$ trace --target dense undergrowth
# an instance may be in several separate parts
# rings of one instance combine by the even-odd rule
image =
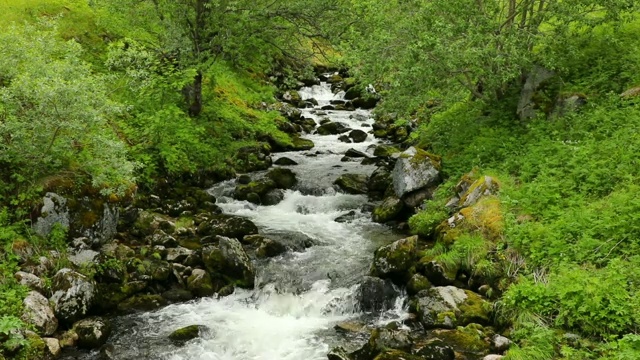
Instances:
[[[425,210],[410,219],[412,230],[424,236],[438,234],[438,226],[451,215],[444,206],[459,179],[473,169],[474,175],[489,174],[500,183],[500,191],[490,198],[498,202],[502,227],[497,236],[488,236],[486,230],[489,225],[486,219],[448,245],[440,238],[427,255],[434,257],[451,269],[462,269],[499,283],[495,285],[503,292],[496,304],[497,321],[509,328],[518,345],[507,352],[507,359],[635,359],[640,357],[639,311],[640,226],[640,161],[637,154],[640,149],[640,110],[637,97],[620,97],[623,91],[639,84],[637,59],[640,43],[631,36],[640,25],[636,22],[626,26],[626,30],[614,34],[608,29],[601,29],[588,37],[572,39],[572,56],[563,60],[562,85],[555,93],[553,100],[575,94],[586,97],[587,104],[567,114],[540,111],[537,118],[522,122],[515,114],[516,95],[493,102],[463,101],[427,111],[413,137],[414,142],[441,156],[443,169],[449,179],[425,205]],[[610,46],[619,49],[619,53],[608,52]]]

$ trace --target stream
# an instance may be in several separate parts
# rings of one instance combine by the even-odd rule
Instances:
[[[272,154],[273,158],[288,157],[299,164],[287,167],[297,174],[298,184],[295,189],[286,191],[284,200],[273,206],[260,206],[232,199],[230,195],[235,186],[235,180],[220,183],[209,190],[218,200],[217,204],[228,214],[246,216],[258,226],[262,235],[284,242],[310,241],[312,246],[264,260],[256,260],[257,276],[255,290],[237,289],[232,295],[221,298],[211,297],[168,306],[155,311],[113,318],[113,333],[107,344],[113,345],[114,359],[216,360],[325,360],[330,349],[338,345],[355,348],[369,337],[352,334],[344,334],[333,329],[336,324],[347,321],[358,321],[372,326],[403,319],[406,315],[403,296],[397,299],[395,308],[382,313],[370,314],[359,312],[354,295],[359,283],[368,272],[375,249],[401,237],[386,227],[372,222],[370,212],[366,210],[367,199],[366,195],[348,195],[335,190],[332,183],[343,173],[370,174],[376,167],[372,165],[366,166],[354,161],[341,161],[346,151],[351,148],[371,154],[376,141],[370,133],[365,143],[341,143],[336,135],[325,136],[306,134],[305,138],[312,140],[316,146],[309,151]],[[299,90],[302,99],[315,98],[318,102],[317,107],[302,109],[303,116],[313,118],[318,124],[324,117],[347,124],[351,128],[369,131],[373,122],[368,111],[361,110],[351,111],[319,110],[333,100],[342,100],[343,93],[333,94],[327,83]],[[182,347],[176,347],[166,337],[176,329],[195,324],[207,326],[210,330]],[[350,211],[356,212],[353,220],[342,223],[333,220]],[[65,359],[100,359],[98,351]],[[249,174],[254,178],[262,176],[264,172]]]

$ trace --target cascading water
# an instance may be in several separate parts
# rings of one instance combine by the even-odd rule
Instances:
[[[245,216],[251,219],[267,237],[290,243],[296,251],[257,263],[256,289],[252,291],[237,289],[232,295],[221,298],[214,297],[166,307],[153,312],[121,317],[114,320],[115,331],[108,343],[113,344],[115,359],[218,360],[324,360],[330,348],[345,341],[332,328],[337,322],[355,319],[373,324],[404,316],[403,299],[398,299],[395,309],[382,314],[360,314],[354,299],[356,284],[368,271],[374,249],[397,238],[386,227],[370,222],[370,214],[361,209],[367,202],[366,196],[338,193],[332,187],[333,182],[342,172],[371,174],[375,167],[341,160],[349,147],[366,153],[375,142],[371,135],[361,144],[338,142],[338,135],[307,135],[316,145],[311,151],[277,154],[295,160],[299,165],[288,167],[296,173],[300,189],[287,191],[283,201],[274,206],[258,206],[247,202],[234,200],[229,195],[235,185],[234,181],[222,182],[210,190],[225,213]],[[347,124],[350,128],[368,131],[372,122],[369,111],[324,111],[319,108],[341,98],[343,94],[332,94],[328,83],[299,91],[303,99],[316,98],[318,107],[303,110],[303,115],[318,121],[326,117]],[[166,337],[176,329],[193,324],[206,325],[211,331],[181,347],[174,347]],[[333,219],[349,211],[355,211],[355,220],[341,224]],[[86,354],[80,359],[95,359],[97,354]],[[307,246],[294,246],[305,241]]]

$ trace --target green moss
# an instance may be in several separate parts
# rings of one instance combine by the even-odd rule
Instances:
[[[448,345],[454,348],[455,352],[468,353],[474,353],[483,355],[488,354],[489,348],[489,344],[484,339],[483,328],[475,324],[471,324],[466,327],[459,327],[454,330],[443,330],[435,331],[433,335]]]
[[[25,337],[25,344],[18,353],[15,358],[17,360],[47,360],[47,355],[46,357],[47,351],[46,344],[41,337],[33,333],[28,333]]]
[[[197,325],[192,325],[182,328],[178,329],[173,332],[169,335],[169,339],[176,343],[183,343],[189,340],[196,338],[200,336],[200,332],[201,326]]]
[[[463,303],[458,306],[461,312],[460,318],[461,324],[477,323],[482,324],[490,324],[490,304],[484,300],[478,295],[468,290],[464,290],[468,298]]]

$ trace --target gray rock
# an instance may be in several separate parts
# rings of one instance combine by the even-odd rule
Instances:
[[[367,194],[367,182],[368,180],[366,175],[358,174],[344,174],[339,177],[334,183],[341,189],[347,193],[352,194]]]
[[[88,314],[95,301],[96,289],[94,282],[83,275],[70,269],[66,268],[61,270],[53,277],[52,288],[53,295],[50,299],[53,305],[53,309],[56,316],[61,322],[72,323],[80,319]]]
[[[492,349],[493,349],[498,352],[503,352],[509,349],[512,343],[513,342],[509,339],[501,335],[497,334],[492,338]]]
[[[111,332],[111,327],[110,323],[107,319],[98,317],[90,317],[92,318],[87,318],[74,323],[73,329],[78,336],[77,345],[82,348],[98,348],[105,344]]]
[[[167,249],[167,252],[166,259],[168,262],[177,263],[183,263],[189,256],[193,254],[193,251],[183,247],[178,247],[174,248],[171,248]]]
[[[299,164],[295,161],[287,157],[283,157],[276,159],[274,163],[275,165],[284,166],[290,166],[297,165]]]
[[[390,281],[375,277],[365,276],[360,284],[356,294],[359,306],[362,311],[375,312],[383,311],[392,308],[399,293]]]
[[[371,271],[372,275],[384,278],[389,278],[397,283],[404,283],[410,279],[417,255],[417,236],[410,237],[398,240],[388,245],[383,246],[375,250],[373,264]]]
[[[77,267],[81,267],[87,264],[94,262],[99,253],[93,250],[87,249],[86,250],[82,250],[75,252],[68,256],[69,261]]]
[[[226,279],[233,279],[238,287],[253,288],[255,279],[255,270],[251,261],[240,243],[237,239],[218,236],[218,244],[204,247],[202,251],[203,262],[213,277],[218,277]]]
[[[44,291],[45,286],[44,281],[37,276],[33,274],[21,271],[17,271],[14,276],[17,281],[22,285],[41,293]]]
[[[205,270],[201,269],[194,269],[191,274],[187,280],[187,288],[193,293],[197,296],[203,297],[206,296],[210,296],[214,294],[215,290],[213,286],[212,280],[209,274]]]
[[[41,340],[43,340],[46,346],[46,351],[51,358],[55,359],[59,357],[61,353],[61,348],[59,340],[55,338],[44,338]]]
[[[384,223],[393,220],[401,213],[404,206],[402,201],[395,197],[389,197],[382,201],[384,202],[376,207],[373,212],[373,222]]]
[[[279,203],[284,199],[285,195],[283,190],[281,189],[273,189],[266,193],[262,198],[262,205],[270,206],[275,205]]]
[[[64,197],[52,192],[45,193],[43,200],[43,205],[41,209],[41,216],[36,221],[33,227],[35,233],[42,237],[46,237],[49,235],[55,224],[58,224],[64,228],[69,228],[71,219],[67,205],[67,201]]]
[[[21,319],[27,323],[33,325],[39,334],[44,336],[51,335],[55,332],[58,326],[58,321],[46,298],[41,294],[35,291],[31,291],[23,301],[24,311]]]
[[[486,324],[489,320],[489,315],[486,309],[486,302],[477,294],[451,286],[435,287],[419,292],[411,305],[412,310],[418,314],[418,317],[423,326],[427,329],[441,328],[452,329],[458,326],[462,326],[472,323]]]
[[[517,113],[519,116],[521,121],[525,121],[534,118],[536,115],[536,104],[534,100],[535,94],[543,83],[554,77],[556,74],[552,71],[540,66],[535,66],[529,74],[522,89],[519,101],[517,107]]]
[[[485,355],[487,356],[483,357],[483,360],[500,360],[504,358],[504,356],[503,355],[491,354],[489,355]]]
[[[397,197],[401,198],[408,193],[436,185],[440,180],[440,172],[438,169],[438,164],[424,151],[412,147],[403,152],[396,162],[396,164],[392,172],[392,178],[394,191]]]

